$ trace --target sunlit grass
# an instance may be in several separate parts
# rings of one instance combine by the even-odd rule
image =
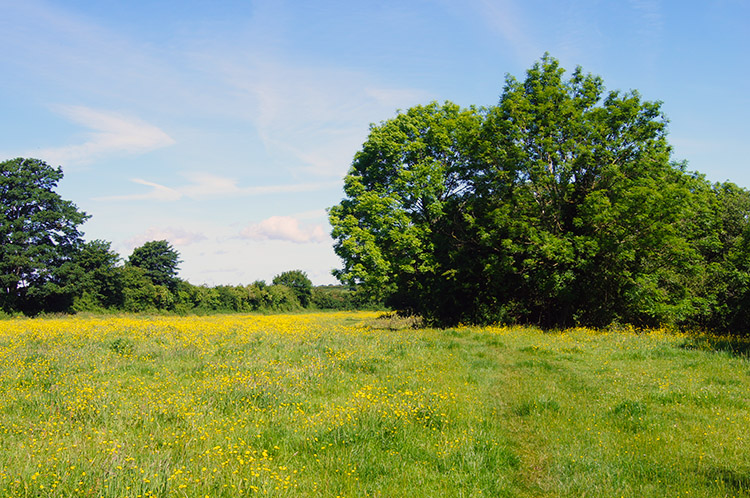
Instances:
[[[627,329],[611,332],[576,329],[552,333],[530,328],[411,329],[394,319],[378,320],[375,312],[308,315],[15,320],[0,322],[0,496],[208,497],[257,495],[282,496],[633,496],[750,496],[750,368],[743,344],[705,336],[696,339],[664,331],[641,333]]]

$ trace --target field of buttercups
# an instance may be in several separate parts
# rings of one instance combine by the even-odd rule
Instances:
[[[587,329],[547,332],[531,328],[415,329],[396,319],[363,312],[262,316],[68,318],[0,320],[0,496],[98,497],[363,496],[750,496],[750,367],[742,341],[728,342],[705,336],[697,339],[665,331],[596,331]]]

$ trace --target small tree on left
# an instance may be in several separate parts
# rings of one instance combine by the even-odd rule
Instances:
[[[69,308],[73,298],[70,283],[66,277],[67,271],[82,243],[82,234],[77,227],[90,217],[78,209],[76,205],[60,197],[54,190],[63,176],[61,168],[53,168],[42,160],[18,158],[0,163],[0,309],[7,311],[21,311],[32,314],[42,311],[60,311]]]

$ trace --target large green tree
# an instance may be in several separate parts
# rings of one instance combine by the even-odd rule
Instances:
[[[440,237],[450,237],[448,220],[473,192],[468,180],[483,117],[482,110],[462,108],[449,102],[442,105],[436,103],[412,108],[392,119],[370,129],[370,134],[361,151],[356,154],[350,171],[345,180],[346,199],[329,210],[336,252],[343,259],[344,267],[334,273],[342,282],[359,286],[364,293],[376,301],[386,298],[401,307],[412,308],[428,296],[443,277],[441,265],[437,258],[436,243]]]
[[[640,324],[711,322],[722,308],[725,323],[737,323],[737,306],[720,297],[730,278],[737,292],[728,292],[733,303],[745,302],[747,293],[741,290],[748,271],[742,245],[748,238],[746,192],[731,185],[716,186],[672,161],[661,103],[643,100],[637,92],[606,92],[601,78],[576,69],[568,78],[556,59],[546,55],[519,80],[509,76],[498,104],[488,109],[461,109],[453,104],[418,106],[372,128],[345,179],[345,199],[329,210],[336,250],[345,265],[334,273],[343,281],[373,295],[382,294],[396,307],[417,312],[439,323],[517,321],[554,325],[586,324],[603,325],[616,321]],[[722,208],[721,197],[731,200],[730,207]]]
[[[54,191],[63,176],[61,169],[51,167],[42,160],[18,158],[0,163],[0,308],[9,311],[19,310],[31,313],[47,310],[56,311],[66,309],[71,303],[73,290],[68,276],[71,262],[82,241],[78,227],[89,217],[71,202],[63,199]]]
[[[637,93],[605,92],[602,80],[577,68],[567,80],[557,60],[546,56],[528,71],[524,82],[508,76],[499,104],[490,110],[483,131],[491,152],[474,173],[478,179],[468,230],[472,236],[469,245],[485,264],[472,272],[474,277],[486,281],[475,300],[483,306],[503,310],[499,315],[551,325],[577,322],[603,324],[618,319],[637,321],[666,319],[667,310],[659,305],[675,296],[663,296],[664,276],[653,270],[671,271],[660,264],[671,257],[658,252],[668,247],[684,247],[677,230],[683,197],[676,191],[682,188],[682,173],[670,165],[670,150],[666,140],[666,121],[657,102],[643,101]]]

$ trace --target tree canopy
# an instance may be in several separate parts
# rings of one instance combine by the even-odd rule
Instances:
[[[700,175],[686,171],[685,164],[672,161],[661,103],[643,100],[638,92],[605,91],[602,79],[577,69],[567,78],[558,61],[546,54],[520,81],[508,75],[499,103],[487,109],[463,109],[451,103],[416,106],[372,128],[345,179],[345,199],[328,211],[337,253],[344,266],[334,274],[345,283],[358,286],[369,295],[386,297],[396,308],[421,314],[437,323],[480,322],[530,322],[547,326],[604,325],[617,321],[644,325],[698,323],[727,326],[740,301],[747,300],[747,264],[739,248],[748,238],[748,192],[732,184],[711,185]],[[727,277],[736,281],[728,294]],[[724,325],[714,323],[723,315]]]
[[[275,285],[283,285],[289,287],[294,293],[302,306],[306,307],[310,304],[312,297],[312,283],[305,272],[298,270],[290,270],[275,276],[272,282]]]
[[[110,242],[102,240],[93,240],[82,245],[74,258],[71,274],[71,278],[75,280],[77,289],[74,309],[103,309],[121,306],[124,300],[123,294],[125,285],[122,269],[120,265],[121,259],[119,255],[111,249]]]
[[[146,276],[151,280],[154,285],[159,285],[174,289],[178,281],[177,274],[181,261],[178,253],[171,245],[168,241],[164,240],[145,242],[143,245],[134,249],[128,260],[129,265],[143,269]]]

